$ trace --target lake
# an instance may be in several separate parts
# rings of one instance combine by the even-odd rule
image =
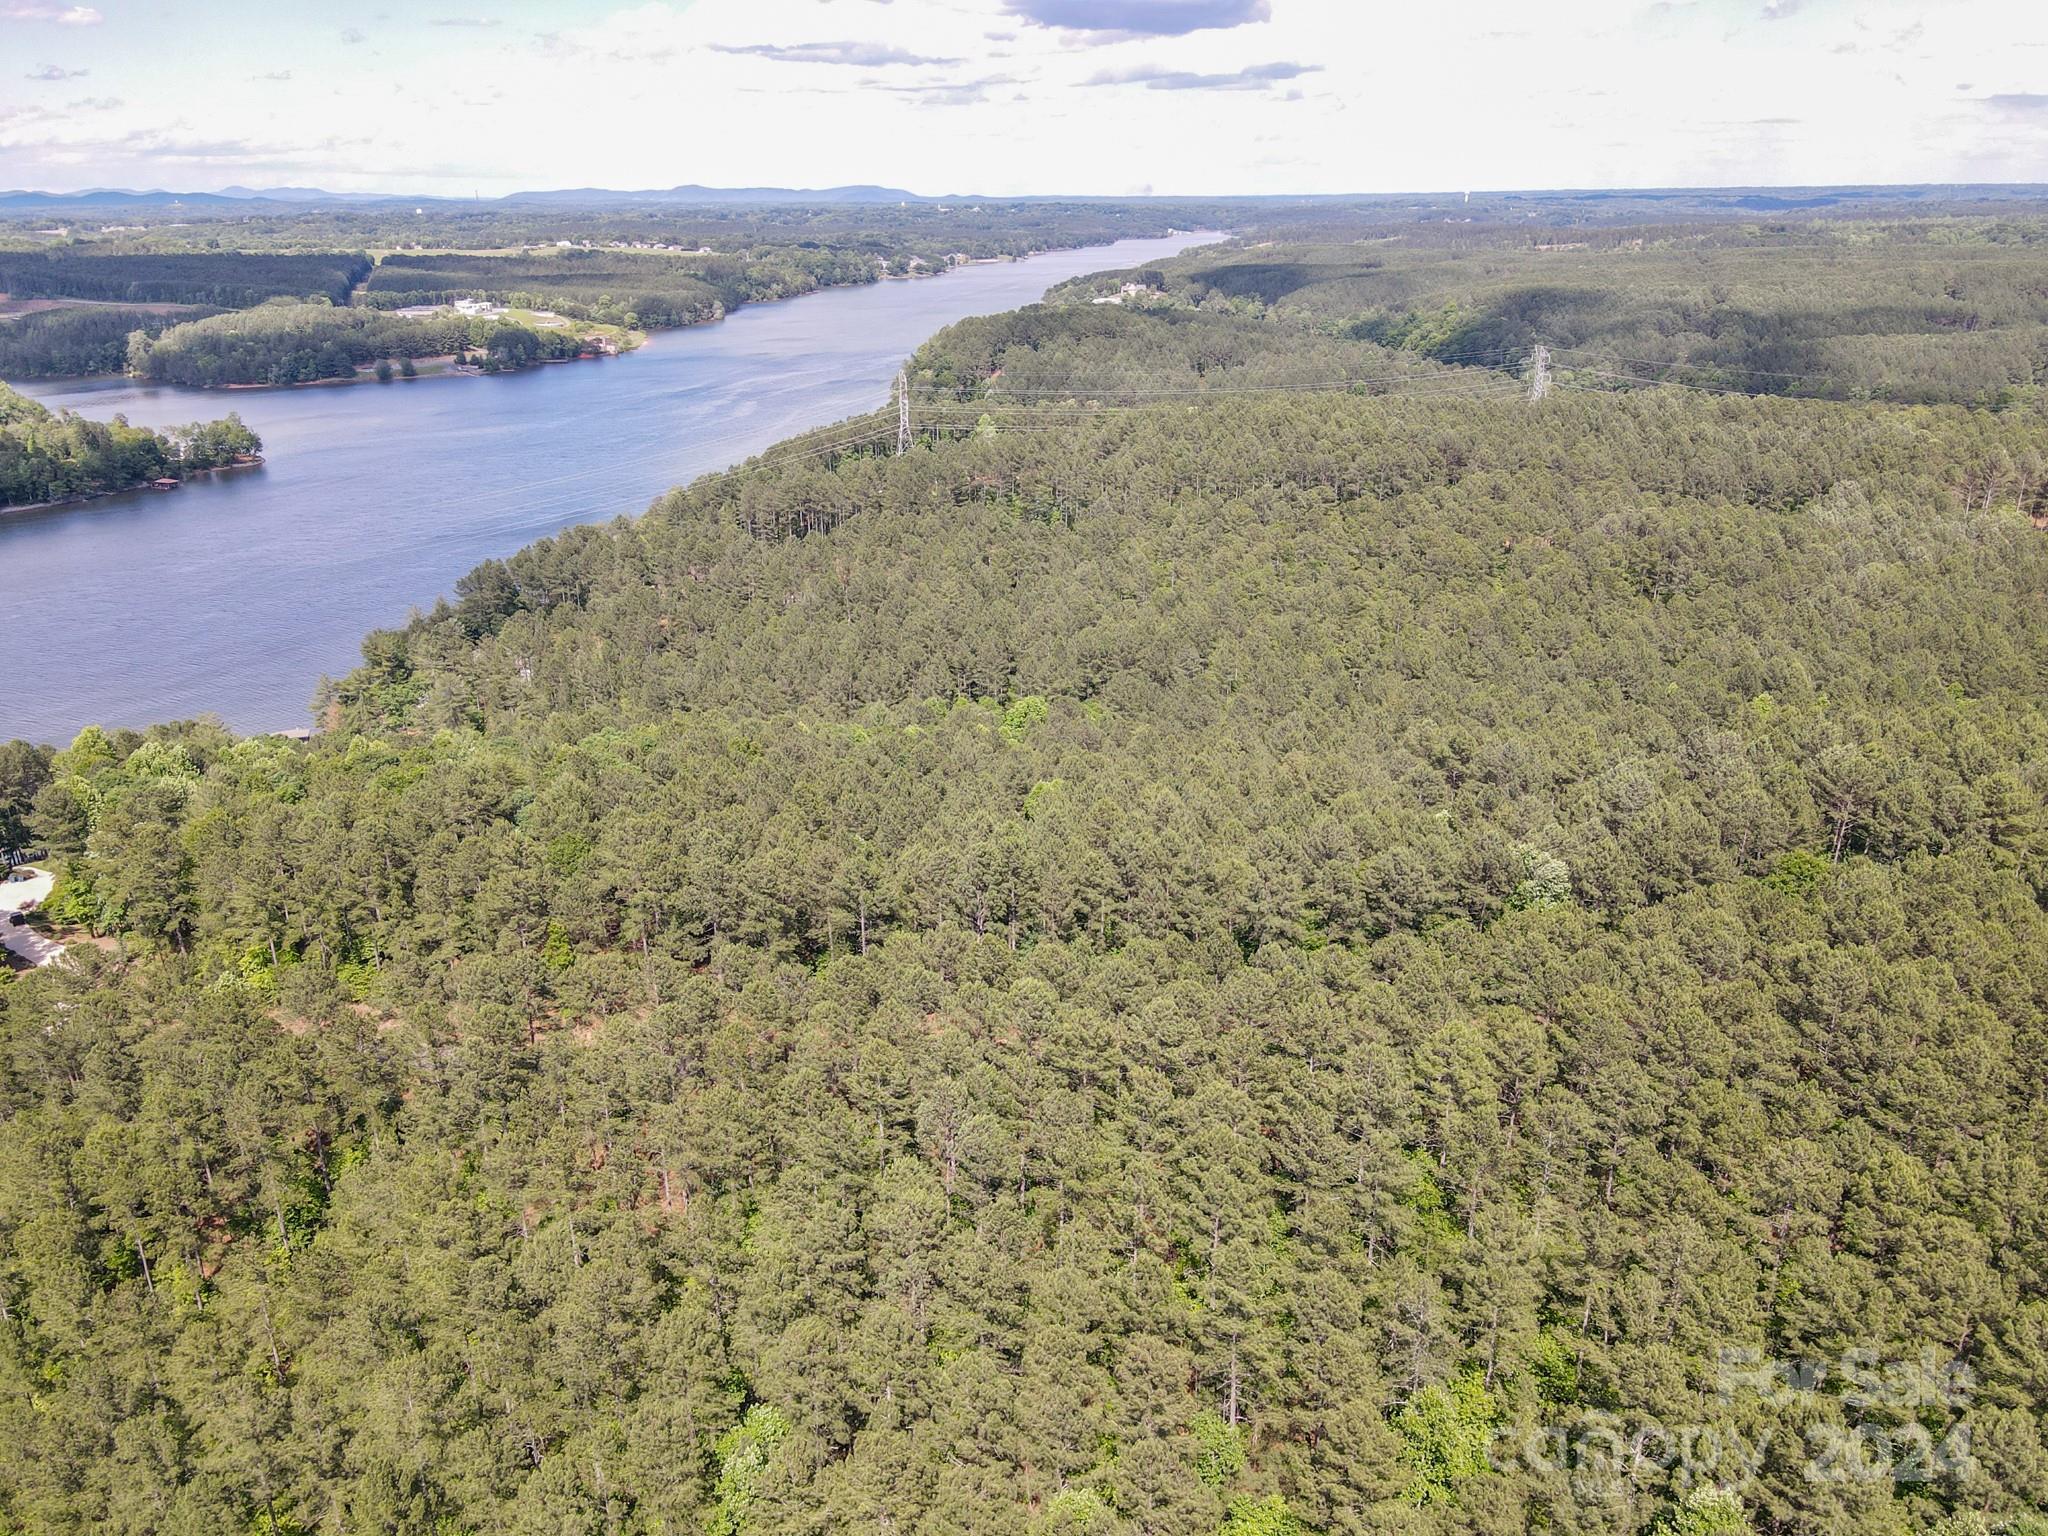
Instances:
[[[959,319],[1016,308],[1073,275],[1160,259],[1213,236],[1184,234],[963,267],[934,278],[826,290],[789,301],[745,307],[719,323],[657,334],[633,354],[503,375],[259,391],[203,391],[110,379],[28,382],[16,387],[54,407],[157,427],[238,412],[264,438],[265,467],[192,481],[173,493],[140,492],[39,512],[0,514],[0,578],[8,653],[0,662],[0,736],[65,743],[85,724],[135,725],[212,713],[244,733],[307,725],[317,679],[351,669],[367,631],[400,623],[477,564],[573,525],[638,512],[671,487],[745,459],[783,438],[883,405],[901,362],[933,332]]]

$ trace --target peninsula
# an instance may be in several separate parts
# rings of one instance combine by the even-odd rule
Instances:
[[[75,502],[122,491],[155,487],[173,490],[185,476],[260,462],[261,439],[234,413],[213,421],[157,431],[131,425],[119,415],[109,422],[91,420],[71,412],[56,412],[0,384],[0,512]]]

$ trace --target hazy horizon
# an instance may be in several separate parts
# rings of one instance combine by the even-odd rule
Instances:
[[[940,187],[935,196],[1319,195],[1359,186],[1397,195],[1435,190],[2025,184],[2048,164],[2048,12],[1998,0],[1934,7],[1894,0],[1584,0],[1531,21],[1525,7],[1489,0],[1378,14],[1324,0],[719,0],[634,4],[524,0],[332,21],[244,0],[214,0],[195,29],[193,8],[152,0],[5,0],[0,7],[0,184],[62,192],[119,187],[317,186],[332,192],[457,197],[563,187]]]
[[[2048,180],[1969,181],[1648,183],[1634,184],[1304,189],[1258,192],[1223,192],[1172,189],[1123,194],[1042,189],[996,194],[972,189],[924,190],[869,179],[834,184],[798,185],[683,182],[666,186],[552,185],[521,186],[485,195],[422,191],[403,185],[342,191],[309,184],[226,184],[198,186],[98,184],[75,188],[24,185],[0,186],[0,196],[88,197],[96,194],[177,198],[219,197],[249,200],[408,200],[460,205],[582,193],[609,198],[667,197],[683,189],[696,189],[728,198],[751,191],[790,196],[862,192],[899,193],[923,202],[969,201],[1230,202],[1415,198],[1502,198],[1674,194],[1728,194],[1750,192],[1877,193],[1928,190],[2038,193],[2048,189]]]

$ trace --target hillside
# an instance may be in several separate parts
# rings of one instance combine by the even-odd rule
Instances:
[[[1537,343],[1547,344],[1562,375],[1590,388],[1627,389],[1666,383],[1711,391],[2002,407],[2048,381],[2048,288],[2041,280],[2048,225],[2026,217],[1526,230],[1507,228],[1412,230],[1358,224],[1356,240],[1259,241],[1188,253],[1147,273],[1149,309],[1270,321],[1334,339],[1369,342],[1450,364],[1519,368]],[[1058,298],[1085,298],[1136,274],[1113,274],[1068,285]]]
[[[2048,1509],[2042,1425],[2048,1051],[2047,675],[2039,415],[1666,393],[1517,400],[1242,393],[1062,419],[1001,415],[893,458],[815,443],[481,568],[437,611],[371,640],[310,749],[189,724],[80,740],[8,781],[66,866],[56,915],[121,936],[121,950],[1,985],[0,1517],[29,1529],[1119,1532],[1925,1531],[1951,1511]],[[988,355],[973,321],[926,358]]]

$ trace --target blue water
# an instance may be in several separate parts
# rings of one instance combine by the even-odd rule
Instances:
[[[894,372],[922,340],[954,320],[1016,308],[1073,275],[1160,259],[1206,237],[1180,235],[961,268],[936,279],[888,282],[744,308],[718,324],[660,334],[626,357],[551,366],[511,375],[228,393],[139,384],[123,379],[25,383],[17,387],[55,407],[157,427],[239,411],[265,442],[265,467],[191,482],[172,493],[141,492],[42,512],[0,514],[0,637],[0,736],[66,743],[84,724],[134,725],[211,713],[243,732],[305,725],[318,678],[348,671],[368,630],[401,622],[478,563],[579,523],[640,511],[668,488],[742,460],[784,438],[885,404]]]

